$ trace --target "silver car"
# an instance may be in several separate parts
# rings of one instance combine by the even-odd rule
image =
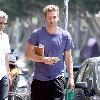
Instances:
[[[100,100],[100,57],[92,57],[94,58],[90,58],[84,61],[79,70],[76,76],[75,81],[75,88],[76,86],[75,91],[75,100]]]

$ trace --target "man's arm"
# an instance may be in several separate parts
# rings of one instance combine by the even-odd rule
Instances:
[[[29,43],[28,42],[25,52],[26,59],[27,58],[32,61],[37,62],[44,62],[42,63],[53,65],[51,64],[58,63],[53,60],[51,59],[53,58],[49,57],[40,56],[36,54],[35,53],[34,49],[34,45],[33,45]]]
[[[66,50],[64,54],[65,60],[66,68],[68,72],[68,78],[69,78],[68,82],[68,86],[72,87],[73,89],[74,85],[74,81],[73,68],[73,63],[72,56],[71,49],[67,51]]]
[[[25,52],[26,59],[27,58],[35,62],[44,62],[42,61],[43,57],[36,54],[35,55],[34,49],[34,45],[33,45],[29,43],[28,42]]]

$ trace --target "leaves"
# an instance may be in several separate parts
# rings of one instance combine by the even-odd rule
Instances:
[[[71,7],[75,9],[76,7],[77,6],[78,6],[86,11],[87,11],[92,14],[98,13],[98,12],[100,9],[100,0],[69,0],[69,5],[70,9]]]
[[[31,16],[35,15],[35,13],[38,9],[40,11],[42,8],[48,4],[52,4],[63,5],[63,1],[61,0],[47,0],[49,1],[43,0],[0,0],[0,9],[1,9],[6,12],[7,12],[10,18],[11,19],[15,19],[16,15],[18,17],[24,17]]]

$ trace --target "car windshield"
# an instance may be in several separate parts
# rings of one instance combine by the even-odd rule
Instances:
[[[100,91],[100,62],[97,63],[96,72],[97,82],[97,86]]]

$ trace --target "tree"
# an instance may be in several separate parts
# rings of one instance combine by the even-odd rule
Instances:
[[[53,3],[51,4],[57,4],[61,6],[63,5],[63,1],[61,0],[47,0],[49,1],[41,0],[0,0],[0,9],[1,9],[7,12],[8,13],[11,20],[15,20],[15,17],[20,17],[21,18],[31,16],[33,16],[37,10],[41,10],[45,5]]]
[[[99,12],[100,8],[100,0],[69,0],[69,9],[71,13],[74,13],[74,19],[76,17],[75,14],[77,10],[80,12],[80,18],[83,19],[84,19],[84,20],[87,24],[88,25],[91,36],[94,36],[92,37],[96,38],[97,42],[100,48],[100,38],[99,40],[100,36],[100,26],[97,20],[96,19],[95,14]],[[83,38],[83,41],[82,43],[86,43],[86,39],[85,41],[84,37],[86,37],[85,35]],[[82,49],[82,46],[84,45],[81,45],[80,49]]]
[[[10,31],[6,33],[9,33],[10,37],[10,41],[12,45],[16,46],[14,42],[18,39],[16,39],[17,35],[19,38],[18,40],[22,43],[25,42],[26,38],[25,36],[28,36],[28,32],[29,34],[35,26],[36,27],[34,24],[33,26],[32,20],[35,16],[39,21],[39,24],[37,26],[43,24],[43,20],[40,19],[42,19],[41,16],[41,12],[42,8],[48,4],[56,4],[60,6],[60,8],[63,7],[63,1],[61,0],[47,0],[49,1],[43,0],[0,0],[0,9],[5,11],[5,13],[6,11],[9,17],[8,24],[9,24],[8,27],[7,31]],[[16,24],[20,23],[21,24],[20,26]],[[18,29],[20,32],[20,34],[18,34]],[[18,21],[15,20],[19,19],[18,20]],[[18,28],[19,26],[19,30]],[[11,34],[12,33],[14,34]]]
[[[64,6],[64,1],[62,0],[0,0],[0,9],[3,10],[8,13],[9,17],[9,23],[13,23],[12,27],[13,26],[14,27],[16,17],[20,18],[19,19],[19,21],[22,25],[21,26],[22,29],[24,27],[24,23],[28,20],[30,20],[28,24],[29,25],[32,27],[33,24],[31,24],[32,22],[32,17],[35,16],[39,19],[39,24],[40,26],[42,22],[41,19],[41,13],[40,13],[42,8],[46,5],[49,4],[56,4],[60,6],[60,10],[62,8],[63,10]],[[90,35],[96,38],[97,42],[99,45],[100,48],[100,39],[99,41],[100,35],[100,25],[99,25],[97,20],[96,19],[95,15],[100,9],[100,0],[69,0],[69,25],[71,22],[73,26],[71,27],[75,27],[74,30],[75,28],[75,33],[77,33],[76,26],[74,23],[76,19],[76,11],[80,12],[79,13],[80,20],[81,19],[82,19],[87,23],[89,31],[89,34],[82,35],[82,39],[80,43],[80,48],[78,49],[82,50],[84,44],[85,44],[88,38],[88,35]],[[21,38],[25,37],[23,36],[21,36],[24,34],[20,35],[21,39],[20,40],[25,40]],[[61,20],[64,20],[65,20],[63,16]],[[64,21],[62,21],[61,25],[62,24],[63,24]],[[60,16],[62,14],[61,12]],[[27,28],[26,31],[28,30]],[[29,33],[31,32],[26,32]],[[83,39],[86,38],[87,38],[87,39]],[[88,15],[87,13],[88,11]],[[12,29],[13,31],[13,28]],[[73,37],[74,39],[74,36]]]

